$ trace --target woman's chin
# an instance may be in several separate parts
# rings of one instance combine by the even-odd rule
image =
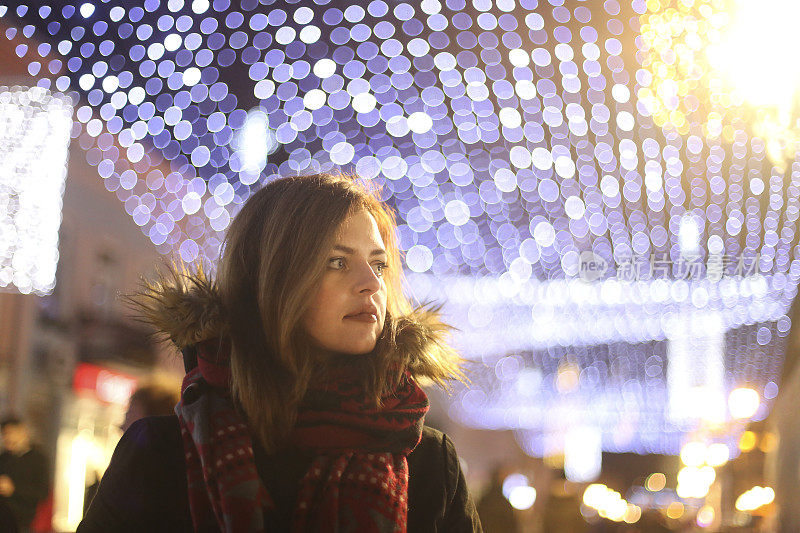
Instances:
[[[367,354],[374,350],[377,340],[373,339],[369,341],[360,342],[356,343],[349,343],[340,347],[337,351],[342,354],[349,355],[362,355]]]
[[[375,344],[369,347],[357,348],[352,348],[342,352],[343,353],[349,355],[365,355],[373,351]]]

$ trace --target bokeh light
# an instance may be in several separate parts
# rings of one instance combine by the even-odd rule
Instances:
[[[656,492],[660,491],[664,489],[666,485],[666,476],[662,473],[652,473],[647,479],[645,485],[647,489],[652,492]]]
[[[728,404],[732,417],[738,419],[746,419],[755,415],[760,404],[760,399],[757,391],[746,387],[742,387],[732,390],[728,399]]]
[[[759,4],[734,0],[704,0],[696,2],[648,2],[648,11],[641,16],[643,67],[641,85],[637,93],[640,102],[657,125],[669,125],[684,135],[690,133],[733,141],[737,131],[745,130],[764,139],[766,152],[775,164],[783,169],[794,159],[800,139],[795,131],[794,107],[800,88],[800,69],[786,62],[785,51],[796,48],[799,39],[791,21],[799,15],[797,3],[784,0],[772,0]]]
[[[148,3],[149,8],[78,2],[59,10],[3,9],[4,36],[40,87],[75,101],[74,137],[100,178],[161,253],[214,263],[228,224],[254,190],[281,175],[351,169],[375,184],[396,214],[411,296],[445,302],[444,317],[459,329],[455,344],[479,366],[470,388],[456,389],[449,414],[474,428],[512,429],[526,452],[539,455],[566,444],[566,421],[597,432],[603,451],[676,453],[697,421],[725,418],[727,396],[736,387],[750,387],[764,400],[752,417],[762,419],[775,396],[790,322],[786,314],[800,278],[797,219],[800,215],[800,172],[782,116],[788,92],[772,95],[767,103],[732,91],[719,50],[740,25],[719,15],[733,2],[608,1],[592,3],[528,0],[478,4],[455,0],[390,5],[378,0],[359,5],[317,0],[313,4],[192,0]],[[754,112],[765,120],[754,128],[745,125]],[[587,260],[595,267],[592,280],[582,279]],[[689,409],[700,398],[709,410]]]
[[[68,151],[73,110],[71,100],[40,87],[0,86],[0,205],[0,287],[13,286],[22,293],[46,294],[55,287],[62,200],[67,169]]]

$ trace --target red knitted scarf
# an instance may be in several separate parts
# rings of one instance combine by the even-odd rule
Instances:
[[[290,443],[302,450],[313,451],[316,455],[301,481],[293,514],[293,531],[382,532],[406,532],[408,475],[407,455],[420,441],[424,417],[428,409],[428,397],[407,373],[398,388],[383,398],[383,408],[376,409],[364,403],[358,381],[343,368],[328,376],[324,384],[312,384],[300,408]],[[197,346],[198,366],[188,372],[183,380],[181,400],[175,410],[180,422],[187,469],[189,504],[195,531],[219,530],[226,532],[265,532],[264,512],[275,506],[256,470],[250,432],[230,399],[228,388],[229,369],[226,350],[219,350],[219,341],[207,341]]]

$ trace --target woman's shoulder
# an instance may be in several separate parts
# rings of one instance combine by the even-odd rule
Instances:
[[[115,469],[128,475],[145,476],[152,468],[163,474],[170,472],[175,472],[174,478],[178,479],[183,473],[185,467],[183,446],[181,438],[181,431],[177,416],[172,415],[146,417],[138,420],[127,429],[118,443],[109,466],[109,470]]]
[[[125,432],[117,445],[97,492],[78,530],[79,533],[92,533],[104,531],[126,532],[131,531],[176,532],[191,531],[185,471],[185,464],[179,423],[176,416],[145,417],[133,423]]]
[[[181,430],[177,415],[146,416],[134,422],[124,434],[119,444],[124,447],[134,447],[138,449],[146,449],[151,453],[173,453],[177,450],[182,450]]]
[[[439,487],[447,492],[452,491],[453,486],[457,479],[460,472],[460,466],[455,448],[450,438],[440,430],[425,425],[420,442],[414,450],[408,455],[409,469],[412,477],[424,477],[426,485]]]
[[[148,416],[140,419],[131,424],[128,432],[139,434],[145,437],[176,438],[180,441],[180,426],[178,418],[174,413],[169,415]]]
[[[440,430],[425,425],[420,443],[408,456],[409,472],[409,498],[408,531],[449,531],[468,532],[481,531],[479,520],[467,487],[455,447],[450,438]]]
[[[439,430],[429,426],[424,425],[420,442],[414,450],[409,455],[409,459],[414,456],[421,458],[429,458],[439,460],[451,458],[457,459],[455,448],[451,440],[446,434]]]

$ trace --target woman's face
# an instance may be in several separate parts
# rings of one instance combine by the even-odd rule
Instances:
[[[383,328],[385,319],[387,290],[383,275],[387,261],[385,247],[376,221],[368,211],[362,209],[357,211],[344,220],[338,231],[334,246],[327,257],[321,282],[302,320],[305,331],[319,348],[330,352],[350,354],[362,354],[370,352],[374,348]]]

